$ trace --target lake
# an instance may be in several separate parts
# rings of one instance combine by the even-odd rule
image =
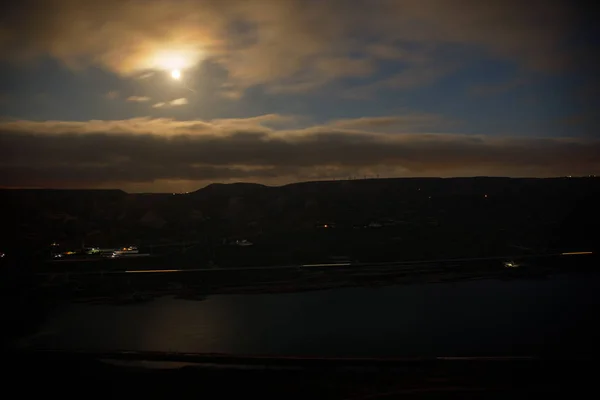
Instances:
[[[414,356],[496,356],[503,355],[522,356],[564,353],[571,355],[584,354],[596,348],[596,338],[600,336],[600,324],[595,323],[600,303],[600,274],[580,274],[557,275],[542,279],[518,280],[483,280],[369,288],[348,288],[283,294],[212,295],[201,301],[162,297],[149,302],[126,305],[67,304],[54,310],[37,333],[20,341],[24,347],[81,350],[114,350],[202,352],[248,355],[346,356],[371,357]]]

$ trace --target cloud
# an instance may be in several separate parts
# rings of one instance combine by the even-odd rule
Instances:
[[[253,117],[241,118],[233,118],[213,119],[208,121],[212,126],[229,127],[234,127],[238,128],[243,127],[270,126],[274,125],[276,126],[280,126],[298,121],[301,118],[297,116],[276,114],[272,113],[270,114],[266,114]]]
[[[371,117],[366,117],[334,120],[326,125],[335,128],[355,130],[380,131],[411,132],[426,129],[447,129],[452,126],[457,124],[437,114],[417,113],[410,114],[395,116]]]
[[[179,106],[188,104],[188,100],[185,98],[179,98],[166,102],[160,102],[156,103],[151,107],[156,108],[168,108],[174,106]]]
[[[131,96],[127,98],[127,101],[132,102],[146,102],[150,100],[150,97],[144,96]]]
[[[184,105],[188,104],[188,102],[186,98],[177,98],[179,99],[175,99],[169,102],[170,105],[175,106]]]
[[[107,99],[111,99],[111,100],[115,99],[119,97],[119,92],[114,90],[106,93],[105,96]]]
[[[232,100],[238,100],[242,98],[244,92],[241,90],[232,89],[226,88],[224,88],[219,91],[219,95],[224,98]]]
[[[557,71],[570,66],[582,64],[590,49],[573,47],[565,40],[577,26],[579,15],[578,4],[559,0],[530,0],[525,8],[520,0],[481,0],[358,0],[349,5],[347,1],[265,0],[259,2],[199,0],[148,1],[144,0],[106,0],[101,4],[63,0],[24,0],[3,9],[4,20],[0,35],[0,55],[20,62],[42,56],[50,56],[73,68],[99,65],[123,75],[140,76],[156,66],[159,54],[184,54],[198,61],[209,59],[225,68],[231,88],[225,94],[235,94],[251,86],[262,85],[275,92],[294,92],[310,90],[335,79],[370,76],[378,70],[381,61],[396,62],[409,70],[388,82],[398,89],[429,82],[439,77],[434,64],[422,71],[423,62],[437,62],[438,58],[423,59],[424,48],[436,53],[449,46],[458,49],[466,47],[487,53],[493,57],[511,60],[526,68],[537,71]],[[177,63],[177,56],[161,56],[163,65]]]
[[[154,76],[155,73],[151,71],[143,73],[136,78],[140,79],[146,79],[151,77]]]
[[[181,121],[169,119],[140,118],[128,120],[75,122],[63,121],[0,121],[0,186],[107,187],[126,187],[168,181],[194,181],[199,185],[212,181],[234,180],[280,183],[298,180],[368,175],[393,176],[438,176],[493,175],[526,176],[585,175],[600,173],[600,141],[594,138],[500,137],[444,133],[413,133],[400,129],[395,133],[368,130],[369,126],[402,124],[402,120],[394,117],[337,121],[298,129],[272,128],[267,125],[273,121],[282,122],[287,117],[271,115],[246,119]],[[344,129],[339,126],[364,127],[361,131]],[[154,190],[162,190],[159,185]]]

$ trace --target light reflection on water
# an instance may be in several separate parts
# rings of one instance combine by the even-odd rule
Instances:
[[[500,281],[489,280],[374,288],[349,288],[286,294],[244,295],[214,295],[201,302],[164,297],[150,302],[120,306],[72,304],[56,310],[39,333],[22,342],[26,346],[64,349],[202,352],[240,354],[355,356],[528,355],[559,350],[571,352],[585,351],[600,333],[593,323],[599,303],[600,275],[558,276],[542,280]]]

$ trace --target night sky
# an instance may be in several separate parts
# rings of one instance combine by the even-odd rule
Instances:
[[[405,176],[555,176],[600,174],[600,136],[598,132],[598,37],[592,13],[573,1],[533,0],[322,0],[132,0],[128,1],[22,0],[0,6],[0,187],[119,188],[129,191],[191,191],[212,182],[252,182],[278,184],[304,180]]]

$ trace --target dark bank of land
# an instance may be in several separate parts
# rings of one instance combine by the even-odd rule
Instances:
[[[23,286],[40,298],[48,298],[58,302],[67,301],[126,303],[149,300],[166,295],[193,300],[203,300],[205,296],[217,294],[250,294],[283,293],[349,287],[374,287],[409,284],[436,283],[483,279],[543,279],[552,275],[597,272],[598,258],[596,254],[560,255],[516,258],[508,262],[498,258],[484,259],[435,261],[419,263],[367,264],[362,265],[258,267],[251,268],[200,270],[151,270],[107,271],[96,273],[50,273],[36,274],[22,281]]]
[[[0,190],[2,249],[7,255],[5,262],[38,271],[118,270],[156,268],[233,268],[270,265],[289,265],[346,261],[366,263],[436,259],[560,253],[566,251],[592,251],[597,249],[600,223],[600,179],[596,177],[536,179],[482,178],[442,178],[380,179],[299,183],[277,187],[249,184],[210,185],[195,192],[184,194],[130,194],[116,190]],[[151,255],[137,259],[97,259],[92,262],[67,257],[50,262],[53,253],[92,247],[116,248],[135,245],[141,253]]]

